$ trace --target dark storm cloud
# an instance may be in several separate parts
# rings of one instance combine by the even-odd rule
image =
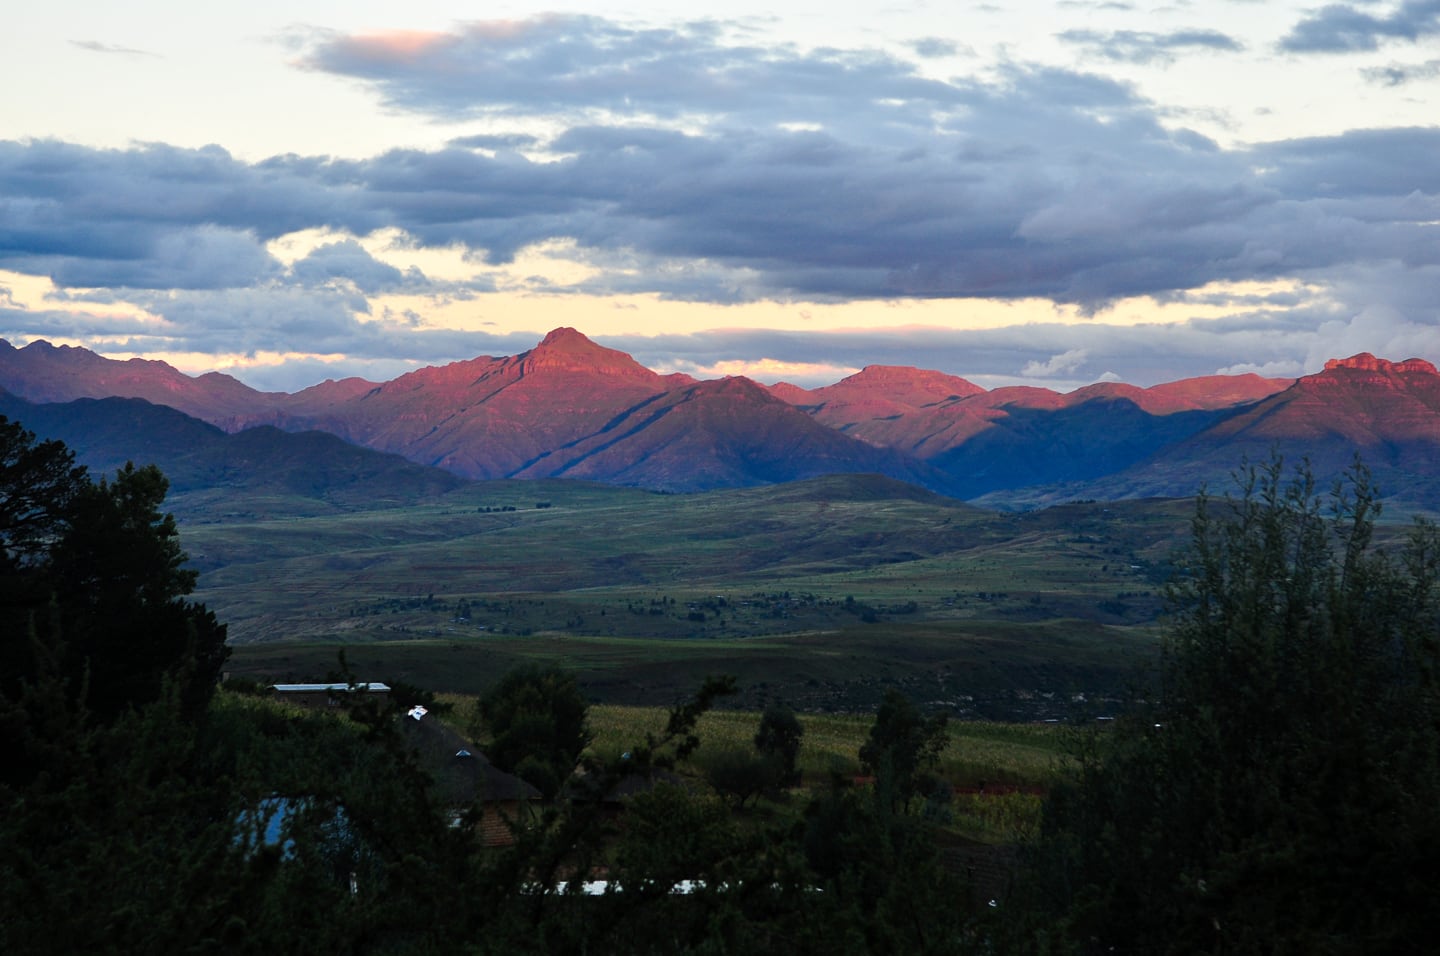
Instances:
[[[1127,31],[1100,32],[1089,30],[1069,30],[1055,35],[1063,42],[1081,47],[1086,54],[1114,61],[1145,64],[1172,62],[1178,54],[1196,52],[1237,52],[1243,50],[1243,45],[1232,37],[1214,30],[1193,29],[1162,33]]]
[[[1354,4],[1332,4],[1323,7],[1298,22],[1279,44],[1281,51],[1300,53],[1339,53],[1376,50],[1385,41],[1398,40],[1415,42],[1425,37],[1440,34],[1440,0],[1404,0],[1382,15],[1375,15]]]

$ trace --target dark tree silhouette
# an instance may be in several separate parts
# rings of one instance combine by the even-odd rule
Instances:
[[[877,788],[887,799],[892,808],[905,808],[916,794],[926,792],[930,773],[938,764],[940,756],[948,742],[947,717],[943,713],[926,718],[911,699],[892,687],[886,693],[866,742],[860,749],[859,755],[863,768],[877,777]]]
[[[580,761],[580,756],[591,739],[588,724],[588,705],[573,677],[554,665],[529,664],[508,672],[478,703],[490,761],[502,769],[519,774],[543,792],[547,798],[553,798]]]
[[[203,605],[187,601],[197,575],[186,567],[173,517],[160,511],[169,483],[156,467],[128,464],[112,478],[92,483],[61,442],[42,442],[16,424],[0,419],[0,625],[1,693],[15,700],[23,683],[36,681],[42,666],[52,666],[68,693],[81,695],[88,716],[110,721],[128,708],[157,700],[166,681],[177,683],[184,715],[191,718],[204,711],[227,655],[225,629]]]
[[[1085,751],[1075,780],[1052,794],[1037,855],[1041,908],[1078,951],[1359,953],[1425,951],[1440,924],[1425,888],[1437,874],[1440,823],[1440,701],[1436,587],[1440,574],[1440,542],[1432,525],[1418,524],[1405,547],[1386,551],[1373,545],[1379,496],[1358,461],[1345,485],[1332,493],[1328,518],[1305,466],[1287,480],[1279,458],[1242,472],[1238,497],[1198,500],[1190,548],[1172,591],[1174,615],[1155,704],[1122,722]]]
[[[755,748],[764,756],[778,762],[782,780],[788,782],[795,778],[797,761],[804,733],[803,727],[793,711],[781,704],[770,704],[763,713],[754,741]]]

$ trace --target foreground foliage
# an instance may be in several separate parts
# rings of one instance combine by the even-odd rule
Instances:
[[[1238,497],[1199,500],[1190,547],[1172,589],[1172,628],[1153,700],[1099,736],[1085,736],[1075,769],[1048,796],[1024,883],[992,908],[942,862],[940,822],[959,806],[942,774],[951,731],[899,693],[888,693],[853,758],[877,779],[854,787],[842,772],[804,794],[783,794],[814,728],[776,707],[727,752],[744,761],[709,761],[710,790],[674,772],[706,754],[701,718],[736,690],[734,678],[715,678],[619,749],[592,744],[588,707],[562,670],[529,668],[501,681],[479,709],[497,755],[549,786],[553,801],[515,821],[513,847],[483,847],[474,830],[487,808],[445,806],[422,759],[400,730],[405,700],[352,706],[345,715],[308,713],[214,688],[224,629],[184,597],[193,581],[162,503],[166,484],[156,470],[128,468],[94,485],[58,450],[0,423],[0,585],[6,598],[0,712],[6,754],[0,800],[0,952],[671,953],[1355,953],[1423,951],[1440,925],[1427,891],[1440,870],[1440,593],[1440,533],[1423,523],[1398,553],[1373,546],[1376,495],[1362,467],[1331,499],[1329,516],[1303,468],[1288,480],[1279,461],[1247,471]],[[746,810],[761,791],[795,801],[791,813]],[[1007,806],[1024,825],[1039,796],[1015,792]]]
[[[73,454],[58,442],[40,442],[18,425],[0,417],[0,694],[14,702],[43,681],[53,681],[56,692],[75,700],[86,720],[109,722],[159,699],[168,682],[188,719],[203,713],[228,654],[225,628],[205,606],[186,599],[196,584],[196,572],[186,567],[174,518],[161,510],[169,484],[157,468],[126,465],[112,477],[92,482],[84,469],[74,465]],[[17,780],[36,769],[8,761],[0,773]]]
[[[1051,794],[1037,863],[1034,932],[1061,951],[1346,953],[1421,952],[1440,927],[1428,890],[1440,870],[1440,691],[1437,681],[1437,589],[1440,549],[1435,527],[1419,523],[1402,554],[1384,554],[1371,545],[1378,500],[1364,469],[1357,464],[1347,485],[1332,493],[1328,519],[1305,468],[1287,479],[1279,460],[1246,471],[1238,496],[1217,501],[1202,496],[1193,523],[1193,543],[1173,592],[1176,613],[1155,703],[1128,719],[1088,751],[1073,782]]]

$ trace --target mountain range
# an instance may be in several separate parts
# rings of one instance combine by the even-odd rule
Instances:
[[[162,361],[108,359],[82,348],[35,342],[18,349],[0,339],[0,413],[72,445],[86,464],[106,469],[127,459],[156,460],[182,489],[236,481],[248,470],[264,469],[284,487],[319,489],[343,507],[347,494],[364,499],[369,479],[422,496],[461,479],[573,478],[677,492],[762,485],[831,474],[876,473],[991,506],[1032,506],[1080,497],[1109,498],[1189,495],[1203,483],[1220,491],[1243,460],[1308,457],[1323,488],[1361,454],[1387,497],[1420,507],[1440,507],[1440,373],[1424,360],[1388,361],[1365,353],[1332,361],[1319,373],[1289,380],[1248,375],[1200,377],[1147,388],[1104,382],[1066,393],[1033,387],[984,389],[962,378],[914,368],[874,365],[825,388],[658,374],[628,356],[562,327],[522,354],[474,359],[418,370],[386,382],[331,380],[295,393],[260,392],[225,374],[185,375]]]

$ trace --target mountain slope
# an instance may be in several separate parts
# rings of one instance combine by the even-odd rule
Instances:
[[[547,454],[516,473],[515,477],[554,477],[581,478],[679,491],[785,482],[828,474],[873,472],[943,490],[949,486],[949,476],[889,450],[874,448],[829,429],[748,379],[738,378],[701,382],[671,390],[625,412],[601,432]]]
[[[287,426],[319,427],[366,446],[391,452],[471,478],[496,478],[513,476],[547,453],[600,432],[619,414],[666,391],[676,381],[648,370],[623,353],[600,347],[572,329],[557,329],[533,349],[512,357],[484,357],[439,367],[422,369],[366,390],[299,393],[286,406]]]
[[[35,403],[65,402],[82,398],[128,397],[144,399],[154,404],[169,406],[201,420],[225,427],[237,417],[252,416],[288,397],[280,393],[262,393],[227,375],[213,372],[196,377],[187,376],[163,361],[137,359],[119,361],[105,358],[80,347],[54,346],[42,339],[19,349],[0,338],[0,385],[11,394]]]
[[[287,433],[266,425],[232,434],[165,406],[128,398],[84,399],[63,403],[34,404],[10,395],[0,395],[0,414],[18,422],[41,438],[62,440],[97,477],[112,473],[127,462],[158,465],[171,483],[171,497],[166,506],[179,513],[209,510],[212,504],[229,511],[244,507],[310,514],[412,503],[449,492],[465,484],[464,480],[443,471],[417,465],[402,458],[355,446],[324,432]]]
[[[1101,382],[1066,394],[1036,387],[982,388],[954,375],[895,366],[871,366],[831,386],[810,390],[782,384],[767,388],[741,378],[705,382],[648,370],[625,353],[602,347],[575,330],[561,327],[520,355],[477,358],[411,372],[388,382],[329,381],[292,395],[258,392],[225,375],[186,376],[161,361],[112,361],[84,350],[36,342],[20,350],[0,341],[0,386],[36,403],[124,395],[167,405],[231,432],[268,424],[292,433],[314,430],[470,479],[567,477],[669,490],[743,487],[826,474],[877,473],[952,495],[1007,502],[1192,493],[1203,480],[1219,487],[1243,457],[1264,459],[1273,445],[1293,459],[1308,454],[1325,477],[1339,472],[1358,450],[1382,478],[1384,490],[1407,500],[1440,504],[1440,380],[1428,361],[1389,362],[1366,354],[1331,362],[1323,372],[1294,381],[1254,376],[1209,376],[1145,388]],[[186,468],[185,449],[209,448],[214,436],[198,436],[193,423],[163,425],[148,414],[125,423],[86,407],[68,414],[110,422],[110,463],[155,452]],[[337,464],[327,480],[346,486],[345,468],[370,469],[338,446],[327,453]],[[261,441],[285,442],[277,433],[259,432],[246,438],[255,454]],[[287,468],[285,452],[273,467]]]
[[[1167,496],[1192,493],[1202,482],[1218,493],[1231,486],[1231,477],[1243,459],[1258,462],[1268,460],[1272,449],[1294,464],[1308,458],[1321,491],[1339,478],[1359,454],[1387,497],[1430,508],[1440,506],[1440,374],[1431,363],[1417,359],[1394,363],[1363,352],[1350,358],[1331,360],[1322,372],[1297,379],[1288,389],[1248,406],[1135,466],[1071,489],[1067,493],[1101,497]]]
[[[1265,379],[1255,375],[1211,376],[1145,388],[1118,383],[1100,383],[1065,394],[1034,387],[1009,387],[987,391],[961,378],[912,369],[872,366],[834,385],[810,391],[787,390],[776,394],[805,409],[821,422],[874,445],[898,449],[953,475],[956,493],[969,498],[1000,489],[1090,479],[1124,469],[1218,421],[1239,405],[1259,400],[1289,385],[1289,380]]]

